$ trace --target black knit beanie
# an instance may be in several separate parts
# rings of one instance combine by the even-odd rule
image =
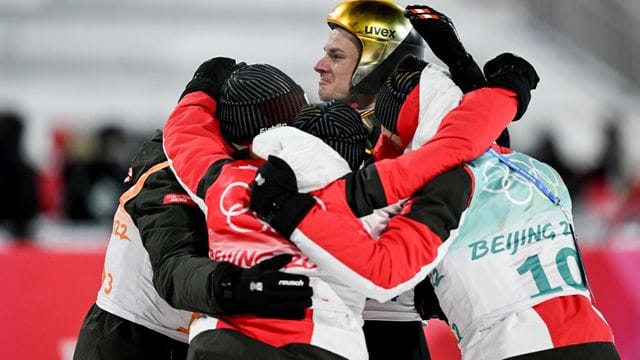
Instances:
[[[296,118],[293,126],[299,129],[318,137],[340,154],[347,162],[352,170],[358,169],[364,160],[368,135],[368,131],[363,123],[359,113],[343,102],[338,101],[334,101],[329,103],[317,105],[311,105],[302,109]]]
[[[401,107],[409,93],[412,91],[419,82],[421,73],[427,63],[419,59],[412,56],[407,56],[399,65],[395,72],[391,74],[383,84],[379,91],[374,110],[377,119],[384,127],[393,133],[397,135],[397,127],[396,129],[397,120]]]
[[[239,144],[250,141],[263,130],[279,124],[291,124],[299,110],[307,103],[304,92],[301,87],[282,71],[268,64],[252,64],[238,67],[222,86],[217,112],[222,134],[228,141]]]

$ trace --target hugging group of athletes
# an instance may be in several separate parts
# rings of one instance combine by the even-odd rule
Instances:
[[[592,304],[572,229],[571,203],[565,186],[552,168],[508,148],[507,124],[522,117],[539,80],[533,65],[512,54],[500,54],[481,69],[463,46],[449,17],[429,7],[417,5],[404,8],[385,0],[352,0],[340,4],[326,17],[331,30],[323,56],[313,68],[320,74],[318,95],[325,104],[308,105],[302,88],[273,65],[240,63],[228,58],[213,58],[200,65],[181,96],[163,131],[145,144],[135,158],[127,182],[132,186],[121,196],[106,257],[102,287],[83,324],[73,359],[430,359],[422,320],[437,316],[449,322],[465,359],[618,359],[611,330]],[[448,69],[422,61],[425,42]]]

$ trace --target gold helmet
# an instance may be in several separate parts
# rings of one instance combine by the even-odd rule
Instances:
[[[376,94],[384,81],[395,69],[400,61],[407,55],[413,55],[422,59],[425,46],[424,42],[408,20],[403,16],[404,9],[391,0],[346,0],[335,8],[327,17],[327,22],[331,28],[340,27],[354,35],[361,42],[361,51],[360,58],[352,77],[352,93]]]

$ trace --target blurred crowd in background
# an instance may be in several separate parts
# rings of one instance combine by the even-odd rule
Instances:
[[[127,174],[129,164],[138,147],[154,132],[130,132],[118,125],[106,123],[95,131],[85,131],[68,128],[58,128],[51,134],[53,147],[49,153],[49,161],[45,168],[39,170],[27,161],[22,151],[22,136],[25,119],[21,113],[6,109],[0,111],[0,187],[1,191],[0,222],[4,236],[20,241],[28,241],[34,237],[39,224],[50,222],[71,226],[78,225],[108,228],[124,187],[123,181]],[[582,241],[590,245],[605,245],[613,242],[640,241],[640,176],[627,176],[620,161],[622,148],[620,140],[622,130],[616,121],[610,119],[606,127],[606,143],[597,161],[588,169],[579,168],[566,161],[559,153],[558,147],[550,133],[541,137],[531,154],[556,168],[567,184],[572,195],[577,232]]]
[[[52,147],[48,155],[50,159],[44,168],[39,169],[29,162],[24,155],[22,149],[24,118],[21,114],[12,110],[0,110],[0,189],[3,200],[0,204],[0,223],[5,233],[19,241],[27,241],[35,236],[39,222],[48,221],[70,225],[74,224],[93,226],[109,226],[118,203],[118,198],[125,188],[123,183],[131,159],[148,134],[135,134],[115,125],[105,124],[96,131],[80,131],[64,128],[56,129],[52,135]]]

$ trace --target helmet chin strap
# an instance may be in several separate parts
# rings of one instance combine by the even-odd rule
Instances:
[[[363,45],[359,39],[357,42],[358,48],[358,60],[354,69],[351,75],[351,85],[349,91],[349,105],[354,109],[361,111],[373,109],[377,95],[378,94],[365,94],[359,90],[363,84],[370,78],[370,73],[363,78],[358,81],[358,84],[354,84],[354,78],[355,74],[358,70],[359,65],[362,57]],[[358,39],[356,35],[352,34],[356,40]]]
[[[365,110],[372,109],[375,103],[376,98],[377,94],[368,95],[354,91],[354,87],[352,86],[350,93],[348,102],[351,107],[357,110]]]

